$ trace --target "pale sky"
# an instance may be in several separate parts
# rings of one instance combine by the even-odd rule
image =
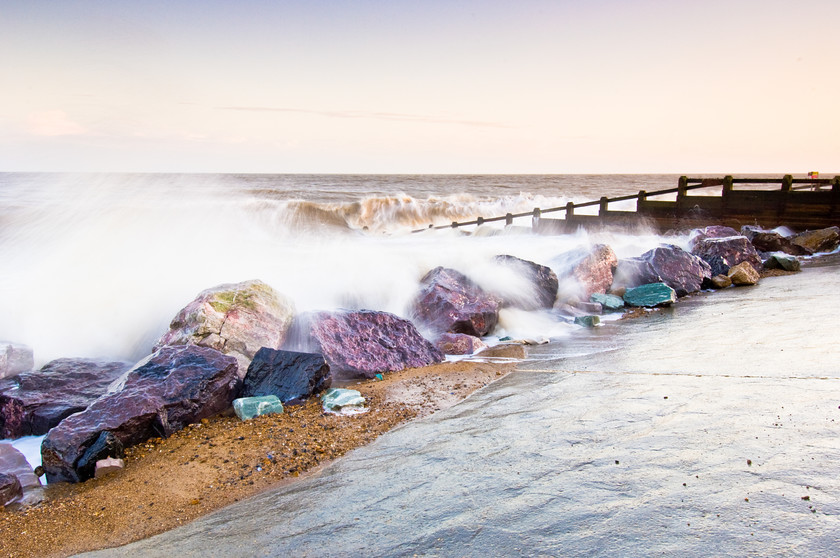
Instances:
[[[417,0],[285,1],[0,0],[0,171],[103,171],[371,173],[719,173],[840,171],[840,2],[836,0],[582,1],[421,1]]]

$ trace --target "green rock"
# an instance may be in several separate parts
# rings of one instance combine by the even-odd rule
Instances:
[[[777,268],[793,272],[801,270],[801,265],[798,259],[794,256],[783,254],[773,254],[768,262],[773,264],[765,266],[769,268]]]
[[[326,412],[345,414],[357,413],[366,410],[364,406],[366,401],[361,395],[359,391],[339,388],[330,388],[321,397],[323,407]]]
[[[609,311],[620,311],[625,307],[625,303],[623,299],[615,295],[598,293],[591,294],[590,301],[601,304],[603,309]]]
[[[234,412],[239,419],[245,421],[261,415],[276,413],[283,413],[283,405],[279,398],[275,395],[262,396],[239,398],[233,401]]]
[[[654,307],[662,305],[670,305],[676,301],[676,291],[664,283],[652,283],[628,289],[623,296],[625,303],[631,306]]]
[[[575,317],[574,322],[575,324],[580,325],[584,327],[594,327],[600,323],[600,319],[599,316],[593,315],[589,315],[585,316],[581,316]]]

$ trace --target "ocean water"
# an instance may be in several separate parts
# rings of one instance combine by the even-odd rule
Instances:
[[[519,370],[448,410],[396,429],[310,478],[221,511],[184,528],[104,555],[271,556],[290,550],[299,555],[553,556],[752,555],[761,556],[830,555],[840,547],[840,442],[840,375],[836,318],[840,311],[838,266],[809,266],[799,275],[766,279],[756,287],[688,297],[670,310],[589,330],[563,323],[546,312],[504,312],[496,336],[549,337],[549,344],[531,348]],[[178,311],[201,290],[223,283],[260,278],[294,301],[298,311],[338,308],[370,308],[406,316],[422,275],[437,265],[455,267],[490,289],[512,288],[514,279],[500,275],[490,262],[496,254],[509,254],[546,264],[566,251],[598,242],[610,244],[620,257],[636,256],[664,241],[685,246],[688,237],[584,232],[556,237],[530,235],[527,217],[505,232],[499,223],[490,227],[495,234],[467,234],[449,229],[411,234],[413,229],[600,198],[675,187],[677,176],[355,176],[6,174],[0,174],[0,338],[32,346],[38,366],[58,357],[142,358]]]

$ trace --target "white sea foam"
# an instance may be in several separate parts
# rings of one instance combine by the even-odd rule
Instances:
[[[251,189],[234,189],[226,178],[217,176],[76,175],[58,176],[28,175],[6,180],[0,235],[0,257],[5,271],[0,280],[0,337],[32,345],[38,366],[57,357],[99,357],[137,360],[148,353],[155,339],[164,332],[173,316],[202,290],[223,283],[262,279],[293,300],[298,311],[340,308],[362,308],[388,311],[406,317],[423,275],[436,266],[454,267],[487,288],[510,291],[513,280],[492,263],[495,255],[508,254],[543,264],[562,252],[597,242],[609,243],[621,257],[636,256],[662,240],[654,235],[594,235],[583,233],[553,237],[501,233],[501,223],[488,235],[469,235],[450,229],[412,234],[405,232],[433,217],[447,220],[516,211],[528,206],[563,201],[569,197],[522,193],[493,196],[462,193],[421,197],[395,194],[370,197],[348,192],[346,201],[321,201],[316,191],[308,202],[291,202],[266,186],[256,196]],[[558,335],[565,328],[537,312],[503,319],[502,328],[513,337]],[[524,227],[531,223],[528,217],[518,221]]]

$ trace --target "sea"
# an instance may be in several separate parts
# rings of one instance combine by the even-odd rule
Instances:
[[[690,295],[668,309],[630,320],[608,320],[592,330],[573,325],[546,311],[504,310],[491,338],[538,339],[514,372],[449,409],[395,429],[309,477],[226,508],[180,529],[96,556],[273,556],[290,551],[302,556],[724,556],[826,556],[840,549],[840,360],[836,322],[840,309],[840,279],[836,255],[805,261],[801,274],[765,278],[756,286]],[[260,278],[293,301],[298,311],[342,308],[384,310],[407,318],[422,275],[438,265],[456,268],[486,288],[505,291],[512,282],[492,265],[493,256],[506,253],[550,266],[568,251],[608,243],[621,258],[639,255],[663,242],[686,247],[688,234],[585,232],[550,237],[531,234],[531,217],[470,227],[428,229],[471,220],[677,186],[677,175],[313,175],[0,173],[0,338],[33,347],[37,367],[58,357],[91,357],[136,361],[146,355],[176,313],[206,287]]]

